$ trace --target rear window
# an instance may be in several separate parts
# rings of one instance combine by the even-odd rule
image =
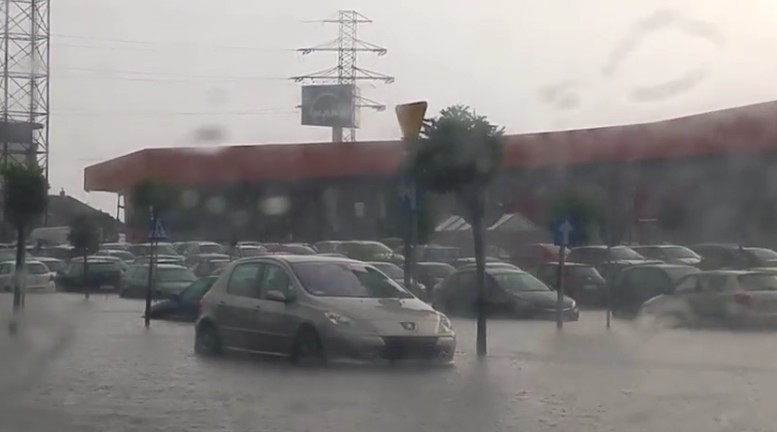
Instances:
[[[746,274],[738,277],[739,284],[741,288],[747,291],[777,291],[777,275],[769,274]]]
[[[223,249],[220,245],[216,244],[202,244],[200,245],[199,246],[199,251],[201,254],[212,253],[222,253]]]
[[[196,280],[196,277],[191,270],[187,269],[171,268],[158,268],[157,271],[157,280],[165,282],[192,282]]]
[[[434,278],[446,278],[455,272],[455,268],[449,265],[431,265],[429,266],[423,266],[423,270],[430,276]]]
[[[586,248],[582,249],[575,249],[570,252],[568,258],[571,261],[577,261],[604,260],[606,257],[606,249],[596,248]]]

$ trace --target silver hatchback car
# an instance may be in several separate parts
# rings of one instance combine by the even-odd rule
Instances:
[[[206,355],[215,355],[226,349],[287,356],[295,360],[321,360],[346,357],[368,360],[387,360],[418,359],[447,363],[452,361],[457,340],[448,318],[414,296],[371,265],[351,259],[308,255],[272,255],[238,260],[228,266],[201,302],[200,315],[196,323],[195,353]]]

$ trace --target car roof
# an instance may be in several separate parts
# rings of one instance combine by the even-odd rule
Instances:
[[[199,254],[196,254],[191,257],[198,258],[223,258],[227,259],[230,257],[226,254],[216,253],[203,253]],[[174,256],[176,255],[171,255]]]
[[[424,261],[420,262],[417,262],[416,265],[419,266],[434,266],[449,267],[453,267],[452,265],[445,262]]]
[[[164,263],[159,263],[154,267],[158,268],[171,269],[184,269],[188,270],[188,268],[184,266],[176,264]],[[148,266],[144,264],[140,264],[142,265],[133,265],[130,267],[148,268]]]
[[[749,270],[712,270],[708,271],[703,271],[695,274],[700,275],[735,275],[756,274],[762,274],[769,273],[765,271]]]
[[[325,262],[334,262],[332,263],[341,262],[348,263],[369,264],[362,261],[352,259],[345,257],[335,257],[316,255],[275,254],[274,254],[273,255],[269,255],[253,257],[248,257],[242,258],[236,261],[241,263],[250,262],[272,260],[290,263]]]
[[[573,262],[568,262],[568,261],[564,263],[565,266],[582,267],[593,267],[593,265],[583,263]],[[540,264],[541,266],[545,265],[552,266],[558,266],[560,262],[556,261],[551,261],[549,262],[545,262]]]
[[[640,264],[628,267],[622,270],[626,271],[637,268],[659,268],[663,269],[678,268],[697,268],[691,265],[679,264],[670,263],[654,262],[650,262],[652,263]]]
[[[365,263],[375,266],[387,265],[396,267],[400,267],[395,264],[390,262],[380,261],[366,261]]]
[[[639,245],[629,246],[634,249],[645,248],[661,248],[680,247],[687,248],[687,246],[672,244],[651,244],[647,245]]]

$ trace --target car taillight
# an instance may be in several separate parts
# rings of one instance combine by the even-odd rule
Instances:
[[[737,292],[739,293],[735,293],[734,298],[737,303],[748,306],[752,303],[752,298],[750,294],[745,292]]]

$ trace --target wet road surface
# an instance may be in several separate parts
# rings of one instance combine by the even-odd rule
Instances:
[[[613,330],[605,331],[602,311],[583,312],[580,323],[569,323],[560,334],[552,322],[498,321],[489,322],[489,358],[478,362],[473,353],[475,328],[472,320],[453,320],[460,341],[455,367],[441,368],[337,365],[318,370],[296,368],[283,361],[243,355],[207,360],[192,355],[193,328],[186,324],[153,322],[150,331],[142,327],[142,302],[95,295],[89,302],[71,294],[29,295],[21,333],[14,338],[0,330],[0,431],[340,431],[631,431],[695,430],[714,431],[773,431],[777,422],[777,333],[712,330],[667,330],[614,321]],[[10,310],[10,296],[0,294],[0,320],[5,328]]]

